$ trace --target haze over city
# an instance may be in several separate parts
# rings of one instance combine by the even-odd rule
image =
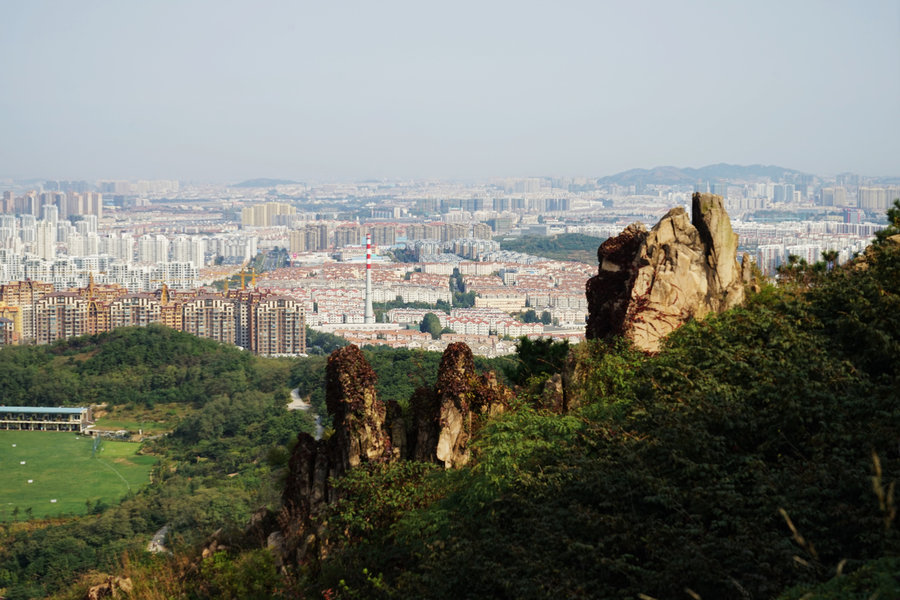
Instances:
[[[415,2],[317,4],[49,2],[4,3],[0,9],[5,34],[0,38],[0,179],[170,178],[191,181],[234,182],[257,176],[313,181],[406,178],[474,179],[497,176],[603,176],[634,167],[669,165],[698,167],[709,163],[772,164],[824,175],[850,171],[866,175],[895,175],[900,158],[895,136],[900,129],[900,3],[883,2],[615,3],[457,2],[439,7]]]

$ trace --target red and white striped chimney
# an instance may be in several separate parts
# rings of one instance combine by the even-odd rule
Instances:
[[[371,261],[371,234],[366,234],[366,268],[365,291],[365,302],[364,323],[375,323],[375,319],[372,301]]]

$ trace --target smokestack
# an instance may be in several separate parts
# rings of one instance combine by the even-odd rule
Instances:
[[[366,234],[366,268],[365,291],[365,305],[364,322],[368,324],[371,323],[375,323],[374,311],[372,301],[371,261],[371,234]]]

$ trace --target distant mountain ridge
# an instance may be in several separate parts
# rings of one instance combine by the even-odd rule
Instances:
[[[705,181],[712,180],[767,180],[777,181],[805,175],[802,171],[771,165],[735,165],[724,163],[720,163],[697,168],[683,168],[671,166],[661,166],[649,169],[632,169],[597,179],[598,184],[612,184],[627,185],[636,183],[666,185],[691,184],[695,183],[699,180]]]
[[[272,187],[280,185],[296,185],[300,183],[296,181],[270,178],[256,178],[234,184],[230,187],[244,188],[263,187]]]

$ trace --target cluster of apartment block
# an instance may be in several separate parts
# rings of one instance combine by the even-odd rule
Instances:
[[[399,299],[405,303],[423,303],[435,306],[441,303],[451,304],[450,275],[456,270],[462,275],[465,291],[475,292],[475,308],[516,313],[532,309],[539,313],[547,311],[554,322],[563,325],[583,325],[587,312],[587,302],[584,292],[584,283],[593,273],[595,266],[548,261],[532,266],[512,263],[459,261],[454,263],[404,263],[372,264],[373,303],[391,302]],[[310,326],[363,323],[364,284],[364,265],[349,263],[328,263],[317,266],[285,268],[266,272],[259,284],[304,301],[307,309],[307,321]],[[521,335],[513,326],[514,332],[502,335]]]
[[[212,235],[180,235],[147,234],[136,236],[130,231],[118,230],[101,232],[97,214],[84,214],[74,223],[60,217],[58,206],[46,204],[41,207],[40,219],[31,214],[0,214],[0,283],[29,279],[52,282],[57,290],[86,285],[88,276],[91,272],[98,282],[119,284],[133,291],[149,291],[158,287],[158,282],[165,282],[170,288],[189,289],[200,286],[200,269],[211,263],[214,257],[226,264],[241,264],[257,255],[258,237],[242,232],[225,232]]]
[[[0,329],[5,342],[10,344],[25,343],[48,344],[60,339],[102,332],[125,326],[143,326],[156,323],[226,344],[236,345],[260,355],[297,355],[306,352],[304,303],[293,298],[262,290],[231,290],[224,293],[215,293],[197,289],[183,292],[170,290],[164,285],[154,292],[131,292],[117,284],[95,285],[92,280],[87,287],[57,292],[49,282],[21,281],[0,285]]]
[[[733,221],[733,229],[739,236],[741,247],[750,250],[757,265],[765,275],[772,276],[776,274],[778,267],[786,263],[792,255],[812,264],[822,260],[822,253],[827,250],[835,250],[838,254],[837,263],[843,263],[851,259],[855,254],[863,251],[877,231],[884,228],[883,224],[849,222],[850,218],[845,218],[845,222],[823,221],[802,221],[771,223],[761,223]]]
[[[367,234],[371,236],[372,244],[377,247],[393,246],[399,243],[428,240],[437,243],[447,243],[457,240],[476,240],[482,242],[491,240],[493,234],[491,228],[483,223],[448,223],[440,222],[409,224],[391,223],[362,225],[353,223],[336,224],[332,222],[321,222],[309,223],[295,220],[289,232],[289,247],[291,252],[301,252],[322,251],[334,248],[343,248],[364,245]],[[470,245],[476,242],[457,242]]]
[[[64,219],[71,215],[94,215],[99,219],[103,214],[103,199],[102,194],[90,191],[78,192],[70,191],[66,192],[52,191],[37,192],[32,190],[16,198],[10,191],[5,191],[0,199],[0,212],[8,214],[30,215],[39,216],[44,206],[54,207],[59,217]]]

